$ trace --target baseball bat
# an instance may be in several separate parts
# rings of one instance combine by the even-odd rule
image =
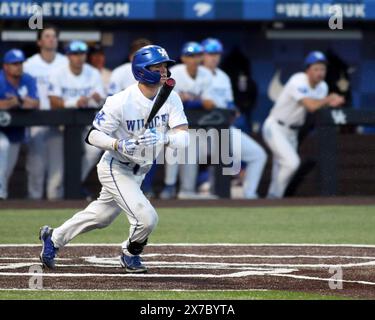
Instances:
[[[168,98],[175,85],[175,80],[172,78],[168,78],[161,88],[155,101],[153,105],[150,113],[145,124],[145,128],[147,129],[155,116],[164,104]]]
[[[153,105],[150,113],[145,123],[144,129],[143,132],[147,129],[148,129],[150,124],[157,113],[161,108],[164,104],[168,98],[176,83],[174,79],[172,78],[168,78],[160,90]],[[138,140],[137,139],[136,144],[138,144]]]

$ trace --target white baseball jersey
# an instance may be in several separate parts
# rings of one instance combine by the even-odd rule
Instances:
[[[139,88],[137,83],[118,93],[112,96],[108,97],[102,109],[97,115],[92,125],[97,129],[116,139],[137,139],[143,132],[144,124],[150,113],[156,97],[152,100],[145,97]],[[162,133],[169,129],[188,123],[183,108],[182,102],[177,93],[172,92],[167,100],[155,116],[149,127],[154,128]],[[146,157],[141,157],[142,150],[140,150],[132,156],[126,156],[116,151],[106,151],[105,155],[109,153],[114,158],[120,161],[127,162],[131,161],[141,166],[151,164],[161,150],[160,145],[155,148],[151,147],[151,151],[146,153]],[[150,151],[149,147],[143,149],[147,151]]]
[[[50,75],[49,96],[56,96],[62,98],[65,102],[69,102],[66,107],[71,108],[78,101],[81,96],[90,97],[94,92],[98,93],[101,97],[105,97],[104,89],[100,72],[95,68],[85,63],[82,70],[81,74],[76,75],[71,72],[69,65],[63,66],[53,71]],[[89,104],[90,107],[96,107],[97,103],[92,99],[90,99]]]
[[[133,75],[132,70],[132,63],[128,62],[114,69],[112,72],[108,89],[108,94],[111,95],[115,94],[123,90],[136,83],[137,82]]]
[[[322,80],[314,89],[310,86],[307,75],[303,72],[300,72],[293,75],[286,84],[272,109],[269,115],[275,119],[283,121],[286,125],[303,125],[306,117],[307,111],[300,101],[304,98],[321,99],[327,96],[328,92],[328,86],[326,82]]]
[[[220,69],[216,68],[215,72],[212,72],[213,75],[210,87],[206,91],[203,95],[203,98],[206,99],[212,100],[217,108],[227,109],[233,101],[233,93],[230,79],[226,73]]]
[[[191,77],[188,72],[185,64],[179,64],[174,66],[170,68],[171,76],[176,80],[176,84],[174,90],[179,93],[188,93],[196,97],[196,98],[200,98],[205,95],[211,84],[212,79],[212,75],[210,71],[206,68],[202,66],[198,66],[197,74],[195,78]]]
[[[68,59],[63,55],[59,53],[56,53],[55,59],[49,63],[42,59],[41,55],[39,53],[32,56],[25,61],[23,65],[24,71],[29,74],[36,78],[37,82],[37,88],[40,100],[40,110],[50,110],[50,102],[48,98],[49,76],[52,72],[60,67],[68,65]]]

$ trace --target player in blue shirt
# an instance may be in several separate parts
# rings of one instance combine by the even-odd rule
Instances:
[[[39,107],[39,101],[37,91],[36,82],[34,78],[23,72],[23,63],[25,59],[24,53],[20,50],[16,49],[11,49],[4,54],[3,61],[3,69],[0,73],[0,110],[27,109],[35,109]],[[25,137],[25,128],[0,127],[0,199],[7,199],[7,188],[8,180],[12,173],[15,165],[17,161],[21,142],[23,142]]]

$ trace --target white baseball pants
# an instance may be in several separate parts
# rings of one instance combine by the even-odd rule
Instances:
[[[6,199],[8,196],[8,183],[17,162],[20,149],[21,143],[11,143],[8,138],[4,133],[0,132],[0,198]]]
[[[44,183],[46,179],[46,197],[51,200],[63,198],[64,189],[63,191],[64,160],[63,149],[63,133],[56,127],[38,127],[30,127],[30,140],[28,144],[28,149],[26,161],[26,168],[28,176],[28,197],[31,199],[43,199]]]
[[[147,239],[156,226],[158,221],[158,216],[155,210],[140,188],[144,175],[138,176],[133,174],[133,172],[124,165],[115,160],[110,155],[105,154],[97,166],[98,170],[98,176],[102,186],[99,198],[88,205],[84,210],[77,213],[62,225],[53,231],[52,237],[55,247],[60,248],[64,246],[79,234],[95,229],[103,228],[111,224],[121,211],[125,212],[130,224],[129,237],[122,245],[123,249],[127,249],[127,241],[142,243]]]
[[[241,157],[240,161],[246,162],[246,169],[243,184],[243,188],[244,198],[249,199],[254,199],[258,198],[257,191],[262,174],[267,161],[267,155],[263,148],[253,139],[248,135],[242,131],[240,132],[241,150]],[[233,131],[234,127],[231,128]]]
[[[268,198],[282,198],[290,181],[300,165],[300,158],[297,153],[298,141],[298,130],[293,130],[286,126],[280,125],[275,118],[268,117],[264,123],[262,130],[264,140],[272,152],[273,156],[272,175],[271,182],[268,191]]]

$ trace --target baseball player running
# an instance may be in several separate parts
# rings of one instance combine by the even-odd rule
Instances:
[[[49,96],[52,109],[71,108],[88,108],[86,107],[96,108],[100,106],[105,96],[103,83],[99,71],[90,65],[85,63],[88,49],[86,43],[79,41],[71,41],[66,48],[66,53],[70,64],[61,66],[50,74]],[[82,163],[81,180],[83,182],[100,157],[101,150],[85,143],[84,152],[81,163]],[[83,132],[83,137],[85,137],[89,128]]]
[[[40,199],[43,197],[44,185],[46,179],[46,195],[48,199],[61,199],[63,196],[63,139],[58,127],[35,126],[30,128],[30,139],[28,143],[28,149],[26,162],[26,166],[28,177],[28,197],[32,199]],[[32,56],[25,61],[23,66],[25,71],[36,78],[41,110],[51,110],[50,103],[48,96],[49,78],[50,73],[60,67],[68,64],[67,58],[63,55],[57,52],[58,40],[58,30],[53,26],[46,25],[44,29],[38,30],[37,43],[41,52]]]
[[[140,257],[149,236],[154,229],[158,221],[157,213],[140,188],[141,183],[145,175],[160,151],[166,145],[172,148],[186,148],[189,142],[188,126],[182,103],[177,93],[172,92],[153,120],[150,129],[144,130],[144,124],[149,114],[160,87],[167,79],[169,66],[175,63],[161,46],[151,45],[143,48],[136,52],[132,64],[132,71],[138,82],[125,90],[107,98],[106,103],[93,121],[93,126],[86,139],[87,142],[105,151],[97,167],[99,179],[102,185],[102,189],[99,198],[82,211],[76,214],[61,226],[53,230],[47,226],[41,227],[40,236],[43,246],[40,256],[41,261],[45,267],[52,268],[56,265],[54,261],[57,251],[78,235],[91,230],[108,226],[119,214],[121,210],[125,211],[130,224],[129,237],[122,245],[122,250],[120,262],[127,272],[134,273],[146,272],[147,268],[142,264]]]
[[[219,40],[212,38],[208,38],[202,42],[204,53],[203,65],[210,70],[213,76],[212,82],[208,91],[203,95],[204,101],[204,107],[207,109],[217,108],[230,109],[234,109],[233,94],[230,79],[226,73],[219,68],[218,68],[223,50],[223,46]],[[248,135],[241,131],[240,135],[241,143],[241,159],[237,159],[237,161],[243,161],[247,163],[243,186],[244,199],[257,199],[258,197],[257,191],[260,180],[262,176],[263,170],[267,160],[267,155],[263,148]],[[232,125],[231,130],[235,129]]]
[[[325,106],[338,107],[345,102],[343,97],[333,93],[328,95],[328,87],[325,81],[327,59],[324,54],[318,51],[313,51],[306,56],[304,63],[304,72],[300,72],[293,75],[286,84],[264,123],[262,130],[263,137],[271,151],[273,156],[272,174],[271,183],[268,190],[267,198],[282,198],[289,183],[300,164],[300,159],[297,152],[298,140],[298,133],[299,129],[304,123],[307,112],[314,112]]]
[[[184,107],[188,109],[203,109],[203,100],[202,96],[208,89],[211,84],[212,79],[212,75],[207,69],[200,65],[203,58],[203,48],[198,42],[187,42],[183,47],[181,53],[181,59],[183,63],[175,66],[171,68],[171,72],[172,76],[176,81],[175,91],[179,94],[184,104]],[[176,186],[179,169],[180,171],[181,185],[180,190],[177,196],[181,199],[200,199],[209,197],[196,193],[196,182],[198,171],[198,163],[186,164],[169,163],[165,167],[165,187],[161,193],[159,198],[166,199],[174,198],[176,195]],[[166,148],[166,158],[172,158],[173,149]],[[195,136],[191,133],[190,139],[195,139]],[[188,150],[189,153],[194,153],[196,150]],[[196,148],[192,144],[191,148]]]

